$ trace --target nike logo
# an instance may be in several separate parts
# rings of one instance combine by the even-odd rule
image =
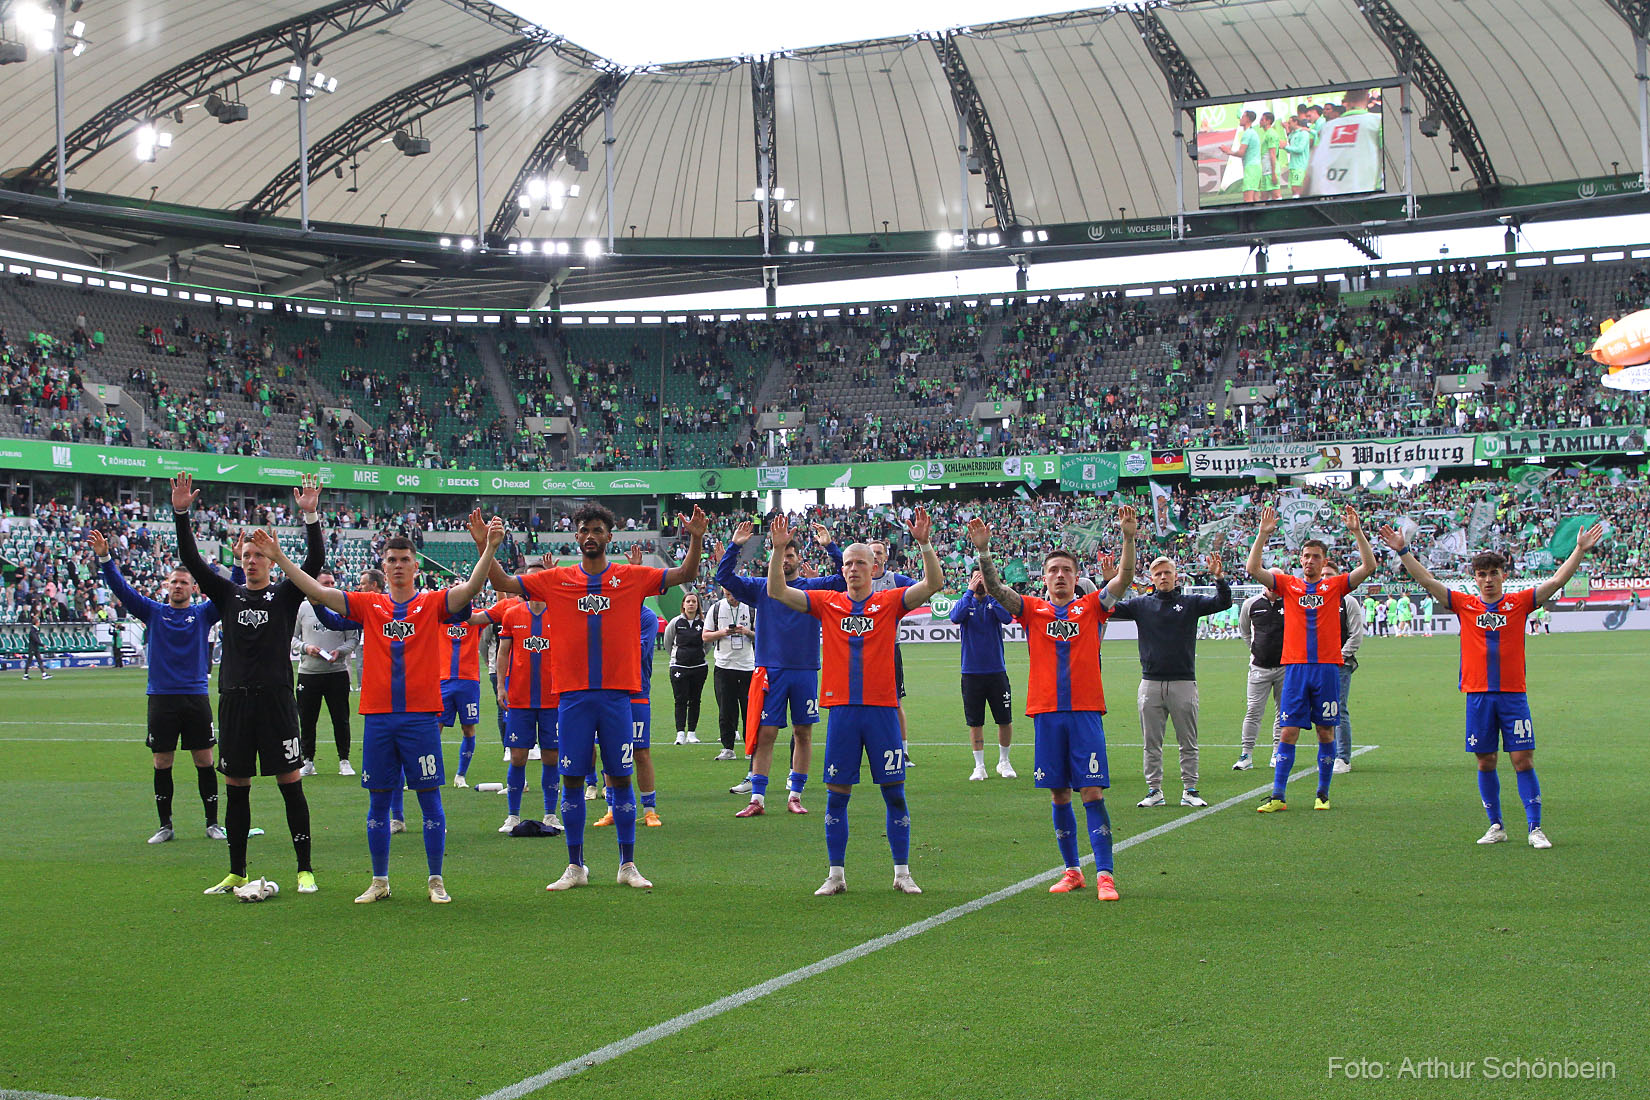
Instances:
[[[223,474],[231,471],[237,468],[238,464],[228,464],[226,465],[221,463],[216,465],[216,472],[219,474]]]

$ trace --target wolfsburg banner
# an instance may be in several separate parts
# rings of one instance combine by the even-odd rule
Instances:
[[[1647,449],[1647,432],[1644,426],[1607,427],[1507,433],[1482,437],[1484,448],[1482,457],[1493,458],[1640,453]]]
[[[166,479],[185,471],[198,481],[273,486],[294,485],[303,474],[315,474],[326,487],[344,490],[480,496],[566,496],[667,495],[687,493],[751,493],[785,488],[803,490],[959,483],[982,484],[1060,480],[1064,456],[1044,455],[891,461],[838,465],[648,471],[522,471],[417,469],[90,445],[14,439],[0,440],[0,469]],[[1090,456],[1109,472],[1117,470],[1122,456],[1115,454]]]
[[[1259,454],[1246,447],[1188,451],[1188,471],[1193,478],[1218,478],[1252,476],[1259,468],[1268,467],[1282,477],[1322,471],[1347,471],[1472,465],[1478,457],[1475,436],[1452,436],[1402,440],[1363,440],[1320,443],[1299,449],[1294,445],[1261,446]]]

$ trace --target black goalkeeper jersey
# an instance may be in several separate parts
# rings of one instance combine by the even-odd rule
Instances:
[[[203,592],[219,610],[224,652],[219,675],[219,693],[230,693],[251,690],[279,690],[291,695],[294,685],[290,646],[303,593],[289,578],[255,591],[227,580],[211,568],[200,555],[187,513],[175,514],[179,556]],[[320,522],[306,525],[306,556],[301,569],[312,576],[322,568],[325,561]]]

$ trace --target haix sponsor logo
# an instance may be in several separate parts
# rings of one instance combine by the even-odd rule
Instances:
[[[841,617],[840,627],[843,632],[851,635],[862,636],[870,634],[875,627],[876,619],[866,615],[849,615]]]
[[[392,620],[382,624],[382,633],[385,638],[393,642],[398,641],[403,642],[415,636],[416,626],[413,622],[402,620]]]
[[[449,624],[446,628],[447,635],[451,638],[457,640],[463,639],[467,635],[468,631],[467,626],[459,624]]]
[[[259,609],[244,609],[237,614],[237,622],[244,627],[256,628],[265,625],[269,619],[269,614],[267,610]]]
[[[1484,613],[1476,617],[1476,625],[1482,630],[1498,630],[1506,626],[1509,620],[1506,615],[1495,613]]]
[[[445,476],[444,483],[447,488],[473,488],[478,490],[481,486],[480,477],[465,477]]]
[[[527,490],[531,488],[530,481],[524,478],[520,479],[495,476],[491,479],[491,487],[496,490],[501,489],[514,489]]]
[[[1047,636],[1057,641],[1069,641],[1079,636],[1081,628],[1080,623],[1064,620],[1055,620],[1046,624],[1045,631]]]
[[[600,614],[609,610],[612,605],[611,599],[603,595],[586,595],[578,600],[576,606],[578,610],[587,614]]]
[[[1322,595],[1318,594],[1307,594],[1300,597],[1299,604],[1303,609],[1314,610],[1322,607],[1324,603],[1324,599]]]
[[[353,482],[356,484],[371,484],[375,485],[379,483],[379,472],[374,469],[357,469],[353,471]]]
[[[616,478],[610,482],[610,489],[640,489],[644,490],[652,488],[650,482],[639,478]]]
[[[538,653],[548,652],[551,647],[550,639],[538,636],[531,636],[524,639],[521,643],[523,648],[529,652]]]

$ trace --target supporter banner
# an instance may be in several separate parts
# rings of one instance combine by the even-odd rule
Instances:
[[[1281,477],[1323,471],[1343,471],[1472,465],[1478,457],[1477,436],[1450,436],[1407,440],[1357,440],[1316,444],[1301,453],[1276,444],[1257,452],[1247,447],[1188,451],[1188,469],[1193,478],[1251,477],[1262,468],[1269,468]]]
[[[262,458],[0,438],[0,469],[168,479],[183,471],[199,481],[274,486],[294,485],[303,474],[315,474],[325,486],[333,489],[475,496],[561,496],[666,495],[699,492],[746,493],[787,488],[795,490],[957,483],[981,484],[1059,480],[1066,455],[1039,455],[732,469],[687,469],[656,471],[505,471],[398,468],[280,458]],[[1088,456],[1116,470],[1124,466],[1123,455]]]
[[[1059,483],[1061,490],[1108,492],[1117,489],[1120,471],[1119,455],[1115,454],[1062,455],[1060,466]]]
[[[1620,454],[1630,452],[1642,452],[1647,449],[1646,428],[1642,426],[1559,429],[1548,431],[1515,432],[1482,436],[1484,458],[1534,457],[1556,455]]]

